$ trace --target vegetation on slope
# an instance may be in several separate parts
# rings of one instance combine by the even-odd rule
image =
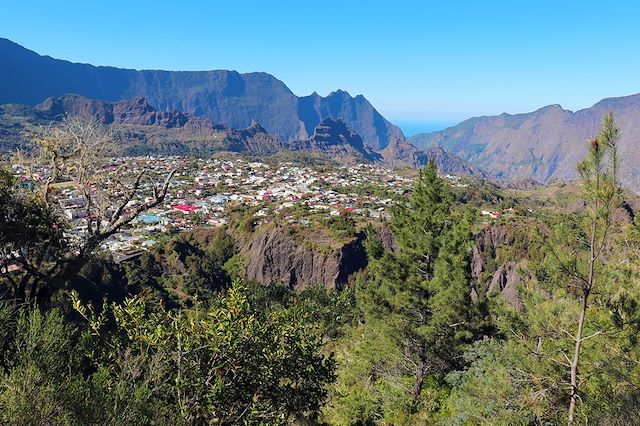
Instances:
[[[393,241],[386,241],[371,227],[365,243],[369,263],[365,270],[353,275],[339,292],[313,285],[298,291],[282,285],[263,286],[240,281],[242,260],[230,236],[222,228],[168,236],[150,252],[132,263],[115,264],[96,250],[87,252],[85,261],[52,283],[45,274],[58,257],[72,249],[64,235],[64,224],[38,195],[17,186],[8,173],[0,181],[0,247],[4,253],[0,271],[0,423],[5,424],[425,424],[467,425],[484,424],[638,424],[640,345],[637,338],[640,324],[640,222],[617,183],[616,167],[617,129],[611,115],[604,118],[601,134],[588,144],[589,155],[579,168],[583,178],[580,186],[502,191],[490,186],[452,188],[438,176],[433,162],[421,170],[412,192],[400,200],[388,224]],[[345,218],[324,225],[344,239],[360,230]],[[22,296],[19,283],[25,275],[36,282],[37,297]],[[509,214],[490,219],[478,209],[512,209]],[[255,230],[240,220],[235,222],[245,237]],[[516,303],[500,291],[511,286]],[[22,258],[39,262],[15,263]]]

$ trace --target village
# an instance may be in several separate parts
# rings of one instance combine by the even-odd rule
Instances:
[[[200,226],[222,226],[228,223],[228,209],[241,206],[259,222],[279,220],[310,226],[313,220],[348,214],[355,218],[386,219],[394,198],[408,190],[414,180],[379,165],[359,164],[333,167],[323,166],[307,166],[291,163],[272,163],[231,156],[226,158],[151,157],[112,158],[105,173],[121,181],[131,180],[144,168],[153,179],[162,179],[172,170],[176,170],[167,196],[162,204],[139,215],[129,227],[109,238],[102,246],[114,252],[123,254],[151,247],[159,236],[174,231],[187,231]],[[58,186],[57,201],[70,225],[71,238],[80,238],[85,230],[87,212],[86,201],[79,188],[62,181]],[[154,182],[148,182],[141,186],[139,193],[127,204],[127,208],[133,208],[146,201],[148,187]],[[23,185],[29,185],[29,180],[20,166],[14,165],[13,170]],[[38,168],[34,179],[43,180],[47,172],[46,167]]]
[[[303,165],[291,162],[258,161],[238,156],[204,158],[176,157],[151,157],[113,157],[106,169],[107,182],[112,179],[131,182],[142,169],[146,170],[150,178],[126,207],[130,209],[148,201],[149,187],[162,179],[172,170],[176,170],[168,194],[163,203],[142,213],[127,227],[105,241],[102,247],[111,251],[118,257],[150,248],[163,234],[185,231],[204,226],[222,226],[228,223],[230,210],[240,208],[259,223],[281,221],[308,227],[332,217],[347,215],[356,221],[387,220],[394,202],[410,189],[415,178],[415,173],[408,173],[375,164],[349,164],[333,166]],[[58,204],[69,222],[71,238],[81,238],[86,229],[87,203],[79,189],[67,182],[60,182],[58,188]],[[445,176],[452,186],[465,187],[459,176]],[[14,166],[13,171],[24,185],[30,180],[21,172],[20,166]],[[37,169],[35,179],[43,179],[47,172],[45,167]],[[483,215],[489,214],[493,218],[501,217],[501,213],[482,211]]]

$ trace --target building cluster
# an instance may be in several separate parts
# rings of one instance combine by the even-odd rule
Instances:
[[[104,242],[104,247],[116,252],[126,253],[152,246],[161,235],[171,230],[186,231],[198,226],[220,226],[228,223],[230,210],[239,207],[260,221],[281,220],[306,226],[313,226],[313,222],[347,214],[356,219],[386,219],[395,198],[409,190],[413,179],[379,165],[362,164],[338,166],[304,166],[299,164],[252,161],[236,156],[216,158],[153,157],[114,158],[106,168],[101,184],[92,189],[108,206],[111,199],[114,206],[125,194],[143,169],[145,174],[135,195],[127,204],[124,213],[148,201],[152,194],[152,187],[160,184],[171,170],[176,170],[168,195],[161,204],[140,214],[130,225]],[[82,191],[71,182],[56,183],[56,198],[74,238],[81,238],[86,231],[88,218],[93,214]],[[23,183],[28,184],[29,178],[19,170],[13,169]],[[46,178],[46,169],[39,178]],[[102,213],[112,214],[113,208]]]

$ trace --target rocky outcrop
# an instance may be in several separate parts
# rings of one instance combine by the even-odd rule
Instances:
[[[519,263],[514,261],[509,261],[499,267],[492,277],[487,290],[488,295],[499,294],[520,313],[524,308],[518,294],[518,285],[521,280]]]
[[[316,126],[311,137],[307,139],[295,141],[289,144],[289,149],[295,151],[299,150],[317,152],[324,154],[332,158],[342,160],[365,161],[374,161],[379,157],[371,151],[366,149],[361,137],[353,130],[349,128],[343,120],[339,119],[325,118]]]
[[[427,164],[430,159],[433,159],[440,173],[461,176],[470,176],[482,179],[489,177],[484,171],[468,162],[449,154],[441,148],[437,147],[431,147],[424,149],[418,149],[405,140],[400,138],[393,138],[385,149],[381,151],[381,156],[386,164],[393,167],[407,167],[420,168]]]
[[[395,253],[399,249],[395,237],[390,228],[387,224],[382,224],[375,227],[376,236],[381,243],[383,248],[388,251]]]
[[[191,117],[176,110],[169,112],[160,112],[150,105],[145,98],[141,97],[119,102],[111,102],[89,99],[76,95],[67,95],[56,98],[50,97],[40,104],[36,105],[34,109],[48,115],[53,119],[57,117],[66,115],[87,118],[91,118],[104,125],[119,124],[146,126],[156,126],[167,128],[183,127]]]
[[[330,288],[336,288],[346,284],[348,276],[366,266],[366,256],[361,242],[363,235],[359,236],[349,243],[343,245],[336,250],[318,250],[295,239],[281,228],[273,227],[257,231],[239,248],[245,263],[245,275],[247,279],[264,284],[283,283],[293,288],[314,284],[322,284]]]
[[[245,278],[264,284],[283,283],[293,288],[319,283],[331,288],[338,288],[346,283],[350,275],[366,267],[367,260],[363,244],[364,235],[359,235],[350,242],[328,250],[326,246],[322,249],[301,241],[281,227],[269,227],[239,239],[240,252],[244,260]],[[489,226],[476,235],[476,243],[469,260],[469,265],[472,284],[472,298],[477,299],[480,293],[488,295],[500,295],[517,310],[522,310],[523,306],[518,294],[518,286],[522,280],[527,279],[525,262],[520,259],[511,259],[489,270],[489,266],[496,257],[496,252],[500,246],[514,243],[514,228],[507,226]],[[379,225],[375,229],[378,238],[386,250],[393,251],[397,250],[397,245],[387,225]]]
[[[518,285],[524,277],[520,274],[527,269],[522,259],[509,259],[495,267],[489,269],[489,265],[495,265],[497,260],[497,252],[502,245],[514,244],[516,228],[512,225],[502,224],[486,227],[476,235],[476,242],[470,257],[470,269],[472,281],[472,297],[475,301],[483,293],[490,295],[499,294],[518,311],[523,310],[523,305],[518,295]]]
[[[271,135],[258,123],[253,123],[249,128],[241,130],[233,130],[228,132],[227,140],[229,143],[229,150],[235,152],[245,152],[254,155],[260,156],[265,155],[270,155],[288,149],[288,146],[279,139]]]
[[[536,189],[542,185],[534,179],[526,178],[521,178],[513,181],[507,187],[510,189],[523,190],[527,190]]]
[[[508,244],[513,241],[513,230],[504,225],[484,227],[475,237],[476,243],[472,251],[470,262],[470,269],[472,279],[477,282],[483,273],[487,270],[487,266],[490,258],[496,259],[496,249],[502,245]]]

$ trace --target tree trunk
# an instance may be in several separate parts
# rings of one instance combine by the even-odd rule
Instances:
[[[412,394],[411,413],[417,412],[417,407],[418,401],[422,391],[423,386],[426,367],[425,356],[425,351],[422,347],[419,354],[419,359],[417,364],[415,376],[416,376],[416,381],[412,390]]]
[[[571,426],[574,421],[574,415],[577,402],[579,396],[578,392],[579,388],[578,375],[578,368],[584,332],[584,325],[586,317],[588,293],[585,293],[582,304],[580,316],[578,323],[578,328],[575,340],[574,355],[573,359],[570,365],[570,375],[571,393],[568,417],[568,425]]]
[[[574,421],[575,408],[579,398],[579,394],[578,369],[583,340],[584,328],[588,306],[588,299],[594,284],[595,276],[595,265],[597,257],[596,246],[596,219],[594,218],[591,226],[590,247],[589,270],[586,284],[583,285],[583,296],[580,315],[578,322],[578,328],[576,333],[573,359],[570,365],[570,377],[571,393],[568,414],[568,425],[571,426]],[[597,212],[598,204],[596,200],[595,206]]]

